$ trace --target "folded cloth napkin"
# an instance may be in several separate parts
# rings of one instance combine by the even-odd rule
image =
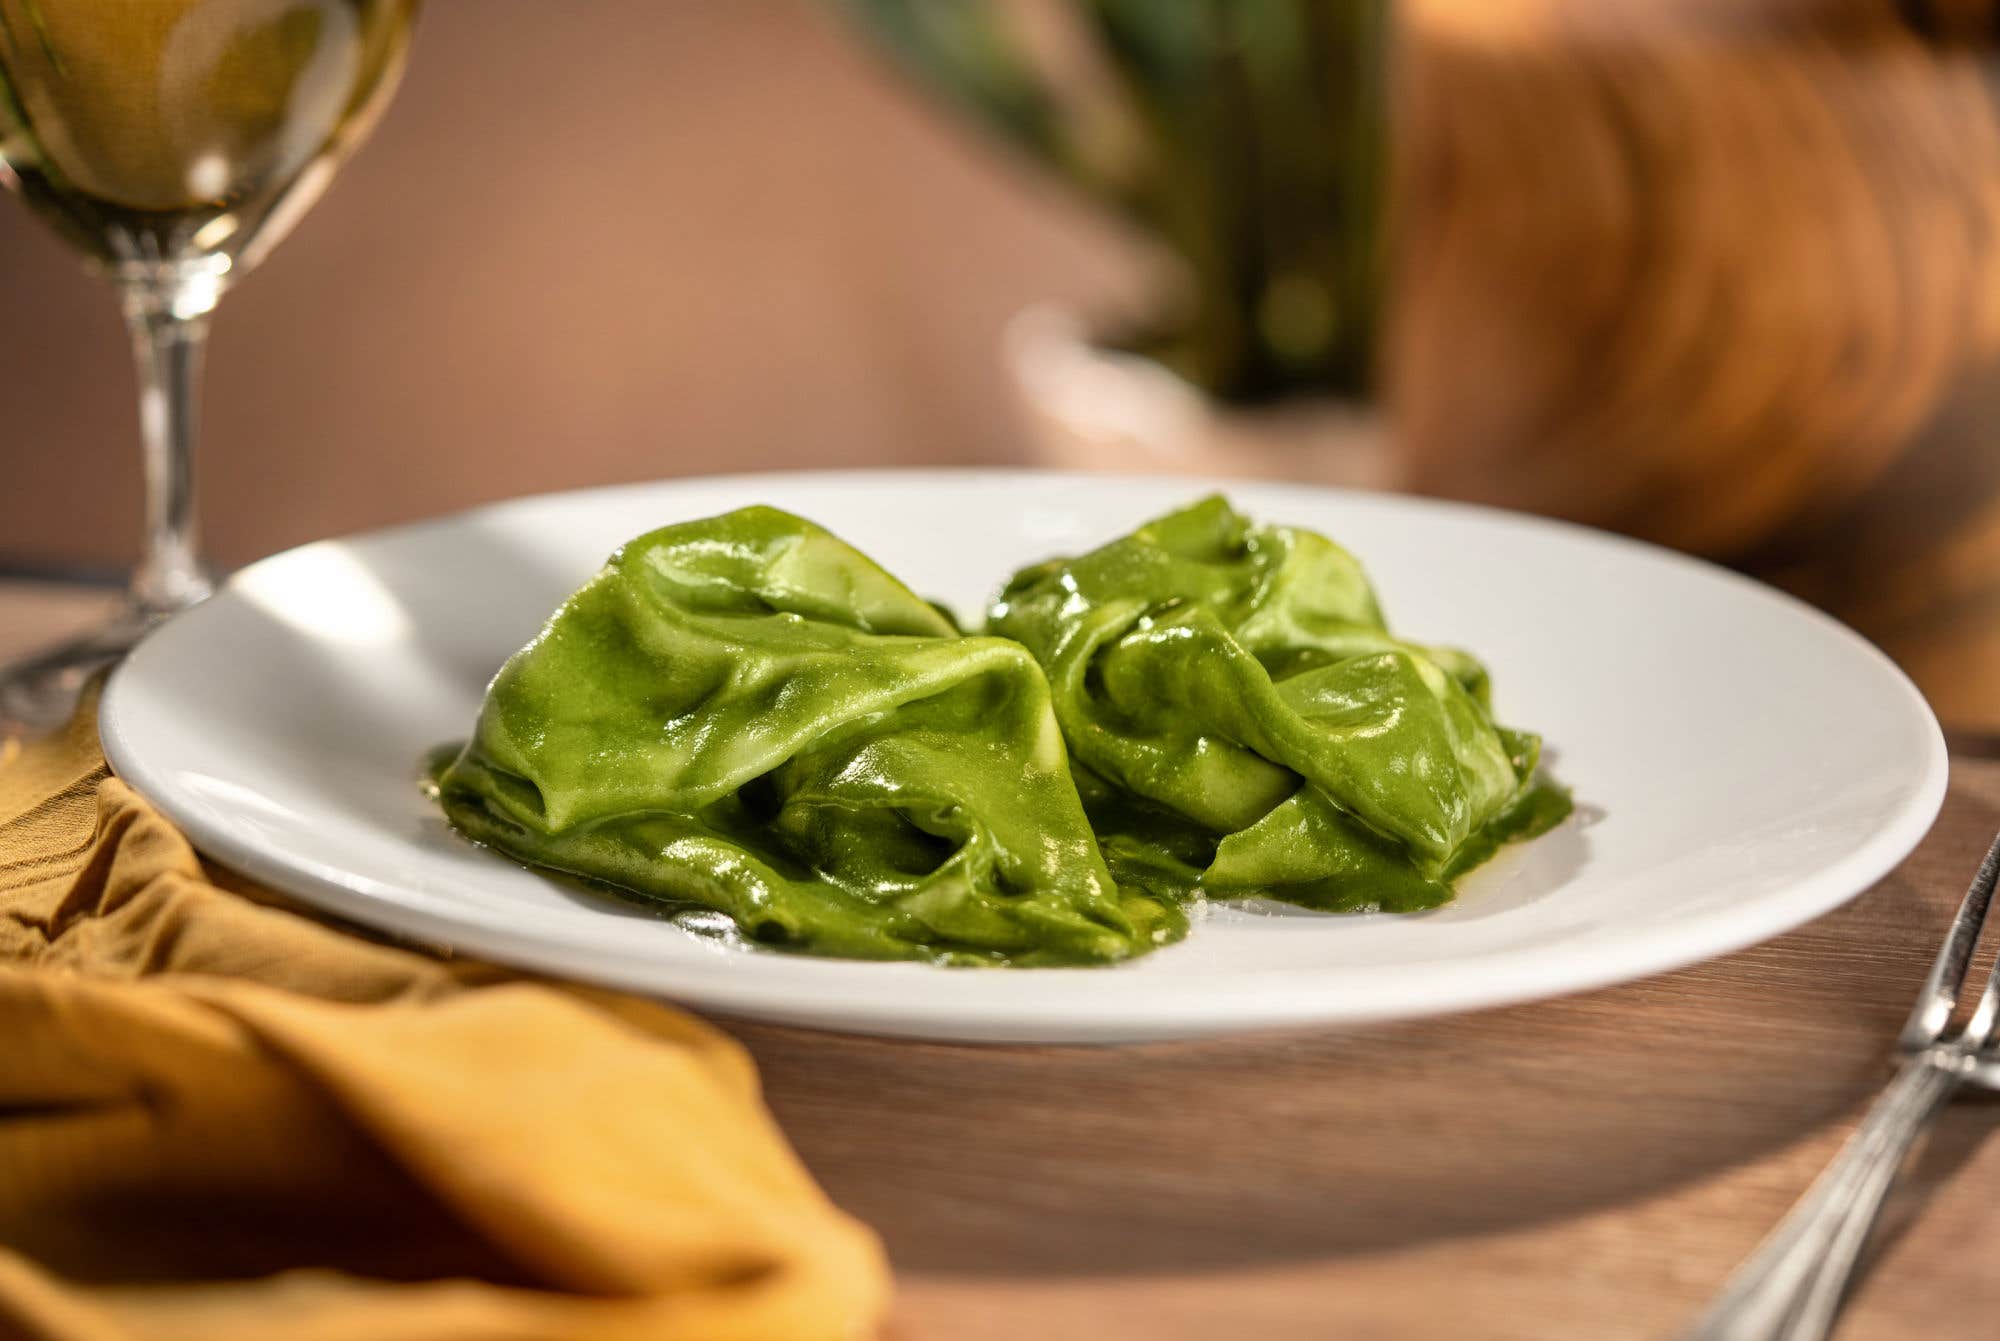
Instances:
[[[331,928],[201,861],[181,833],[105,768],[89,701],[64,733],[0,759],[0,1336],[81,1341],[587,1341],[594,1338],[809,1341],[871,1337],[887,1300],[888,1273],[875,1238],[824,1199],[761,1104],[753,1065],[735,1044],[683,1013],[614,993],[527,980],[486,965],[432,958]]]

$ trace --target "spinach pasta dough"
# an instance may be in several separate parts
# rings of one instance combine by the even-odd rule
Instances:
[[[810,522],[761,506],[655,531],[626,544],[501,670],[489,688],[472,740],[435,775],[438,800],[459,830],[520,860],[678,906],[721,910],[754,941],[821,955],[966,963],[1067,964],[1123,960],[1183,934],[1186,920],[1174,900],[1115,885],[1084,818],[1041,668],[1018,642],[960,635],[947,618],[855,550]]]
[[[1451,880],[1506,841],[1544,831],[1569,811],[1567,794],[1536,779],[1539,737],[1494,723],[1484,667],[1466,653],[1411,644],[1391,636],[1361,566],[1343,549],[1311,531],[1253,525],[1218,497],[1161,518],[1081,558],[1049,561],[1016,574],[990,612],[990,631],[1025,644],[1046,669],[1080,789],[1115,876],[1165,897],[1263,895],[1325,910],[1425,908],[1448,900]]]

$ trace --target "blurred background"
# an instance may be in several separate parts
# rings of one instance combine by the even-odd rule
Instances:
[[[220,310],[212,338],[201,492],[211,553],[226,567],[298,542],[525,492],[711,471],[846,465],[1025,463],[1249,473],[1416,489],[1608,525],[1732,563],[1834,610],[1904,662],[1951,724],[2000,727],[2000,5],[1959,0],[979,0],[601,0],[560,9],[528,0],[435,1],[425,12],[408,76],[378,131],[292,238]],[[45,228],[14,205],[0,211],[1,572],[116,575],[137,553],[139,498],[132,375],[116,304]]]

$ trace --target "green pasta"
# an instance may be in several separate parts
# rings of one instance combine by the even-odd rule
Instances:
[[[784,949],[843,957],[924,959],[951,963],[1080,964],[1123,960],[1185,933],[1178,904],[1112,882],[1082,811],[1040,669],[1021,645],[993,637],[962,637],[944,616],[856,551],[813,524],[766,507],[663,529],[632,541],[557,611],[539,636],[505,664],[489,689],[473,738],[435,779],[442,807],[461,831],[518,859],[663,902],[723,911],[753,940]]]
[[[1044,562],[1016,574],[990,612],[989,630],[1028,646],[1045,669],[1088,812],[1117,878],[1167,897],[1261,895],[1324,910],[1418,910],[1450,899],[1450,881],[1508,841],[1541,833],[1569,812],[1567,793],[1537,779],[1540,738],[1495,724],[1484,666],[1468,654],[1392,637],[1361,566],[1347,551],[1311,531],[1253,525],[1216,496],[1154,521],[1083,558]]]
[[[626,544],[493,679],[471,740],[441,760],[432,777],[438,802],[461,832],[516,859],[680,912],[723,913],[747,940],[798,953],[953,964],[1086,965],[1125,960],[1182,937],[1195,900],[1263,895],[1329,911],[1426,909],[1450,898],[1452,880],[1507,841],[1539,834],[1568,812],[1568,794],[1537,777],[1539,738],[1494,723],[1485,669],[1470,655],[1393,638],[1359,564],[1312,532],[1252,525],[1215,497],[1168,516],[1081,558],[1049,561],[1015,575],[974,637],[853,548],[808,521],[762,506],[658,530]]]

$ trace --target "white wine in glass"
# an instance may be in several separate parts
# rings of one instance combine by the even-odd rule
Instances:
[[[418,0],[0,0],[0,180],[83,255],[87,265],[117,286],[137,361],[146,501],[144,549],[122,614],[105,626],[0,671],[0,734],[46,729],[68,712],[87,676],[120,656],[156,621],[207,596],[211,584],[198,555],[192,473],[198,422],[199,377],[208,316],[223,293],[262,259],[324,190],[339,163],[363,138],[400,78]]]

